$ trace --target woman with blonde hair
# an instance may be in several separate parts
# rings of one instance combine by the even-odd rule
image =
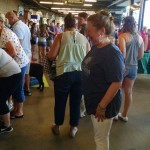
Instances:
[[[90,51],[84,59],[82,63],[83,84],[83,88],[85,103],[87,114],[91,116],[92,123],[93,123],[95,143],[96,143],[96,150],[109,150],[109,136],[112,123],[113,117],[117,115],[119,111],[121,104],[121,87],[123,79],[123,75],[124,63],[123,57],[120,51],[116,45],[110,41],[109,37],[114,30],[113,18],[108,10],[101,10],[101,11],[88,17],[87,22],[87,34],[92,42],[93,46]]]

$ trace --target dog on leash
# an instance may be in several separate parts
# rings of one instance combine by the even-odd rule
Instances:
[[[36,79],[37,79],[39,83],[39,87],[36,89],[40,89],[38,90],[43,91],[44,89],[43,74],[43,66],[41,64],[35,63],[31,63],[30,66],[30,70],[29,75],[32,77],[36,77]]]

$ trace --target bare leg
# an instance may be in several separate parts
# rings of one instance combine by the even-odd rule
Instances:
[[[41,59],[43,63],[44,56],[46,55],[46,47],[41,47]]]
[[[39,58],[39,62],[42,62],[42,58],[40,57],[42,57],[41,54],[41,47],[40,45],[38,50]]]
[[[27,74],[25,76],[25,87],[26,91],[30,91],[30,76],[31,75]]]
[[[11,111],[11,115],[15,114],[15,113],[17,109],[17,105],[16,101],[13,101],[13,110]]]
[[[32,44],[31,47],[32,45],[32,61],[36,61],[37,60],[34,56],[34,55],[36,44]]]
[[[126,117],[131,106],[132,102],[132,91],[134,83],[134,80],[128,79],[130,78],[125,78],[123,82],[123,87],[125,96],[124,109],[122,115],[124,117]]]
[[[8,100],[8,103],[10,103],[12,99],[12,96],[10,96]]]
[[[10,113],[8,113],[6,114],[1,116],[2,119],[4,123],[4,126],[9,127],[10,125]]]
[[[23,115],[23,102],[19,103],[17,103],[17,109],[15,113],[15,115],[19,116]]]

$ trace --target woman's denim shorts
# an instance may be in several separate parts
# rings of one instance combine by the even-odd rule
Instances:
[[[132,80],[135,80],[137,77],[137,68],[131,69],[126,68],[126,70],[124,74],[124,79],[126,77]]]

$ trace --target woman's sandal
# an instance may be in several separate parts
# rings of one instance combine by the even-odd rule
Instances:
[[[57,125],[52,125],[51,129],[52,129],[53,134],[58,135],[60,135],[60,131],[58,126],[57,128]]]
[[[10,119],[16,119],[23,118],[24,115],[16,116],[18,115],[10,115]]]

